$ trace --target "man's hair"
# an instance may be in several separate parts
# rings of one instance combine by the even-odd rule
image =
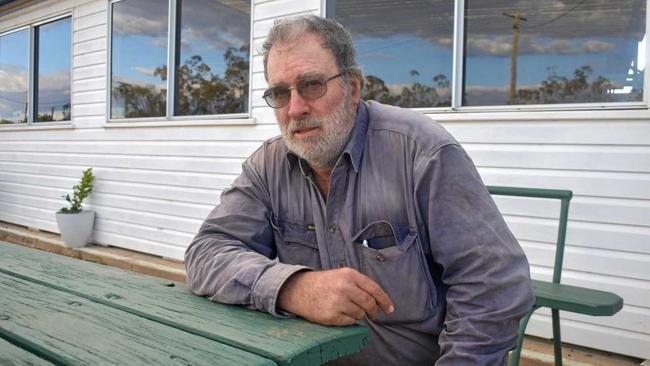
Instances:
[[[356,76],[362,81],[362,72],[360,66],[356,63],[355,56],[356,51],[353,45],[351,35],[341,24],[334,20],[313,15],[304,15],[300,16],[276,20],[267,37],[262,47],[262,51],[265,77],[268,81],[267,66],[269,52],[274,45],[279,42],[286,42],[294,40],[305,34],[314,34],[318,36],[322,39],[322,46],[331,51],[336,61],[339,72],[344,73],[344,80],[348,81],[350,76]]]

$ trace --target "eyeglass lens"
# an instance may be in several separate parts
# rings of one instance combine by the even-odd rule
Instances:
[[[323,77],[319,78],[312,78],[299,80],[296,84],[295,88],[299,95],[305,99],[312,100],[322,97],[327,91],[327,82],[341,75],[337,75],[331,78],[327,79]],[[289,103],[292,88],[284,87],[276,87],[269,89],[265,92],[263,97],[271,108],[281,108],[285,106]]]

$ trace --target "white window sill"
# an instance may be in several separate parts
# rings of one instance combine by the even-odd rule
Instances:
[[[198,118],[192,119],[176,119],[172,120],[158,119],[138,119],[136,118],[132,119],[110,120],[101,126],[105,128],[131,128],[164,127],[175,127],[198,126],[226,126],[249,125],[255,125],[256,123],[254,118],[247,117],[247,118],[202,119]]]
[[[73,129],[75,128],[74,124],[69,121],[64,122],[42,122],[31,124],[25,124],[27,123],[19,124],[12,124],[0,125],[0,131],[22,131],[45,130],[62,130]]]

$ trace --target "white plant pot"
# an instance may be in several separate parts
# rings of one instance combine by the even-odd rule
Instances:
[[[77,248],[85,246],[91,236],[96,212],[83,210],[79,213],[74,213],[70,214],[62,213],[56,213],[56,218],[58,226],[66,247]]]

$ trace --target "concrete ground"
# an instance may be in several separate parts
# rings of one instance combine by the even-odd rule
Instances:
[[[179,261],[167,259],[109,246],[93,245],[77,249],[65,248],[60,235],[28,228],[16,225],[0,222],[0,241],[5,241],[76,258],[163,278],[178,282],[185,282],[186,276],[184,265]],[[565,366],[650,366],[650,362],[597,350],[589,349],[568,344],[563,344],[563,362]],[[524,342],[524,348],[522,352],[521,366],[547,366],[554,365],[553,346],[550,340],[533,337],[527,337]]]

